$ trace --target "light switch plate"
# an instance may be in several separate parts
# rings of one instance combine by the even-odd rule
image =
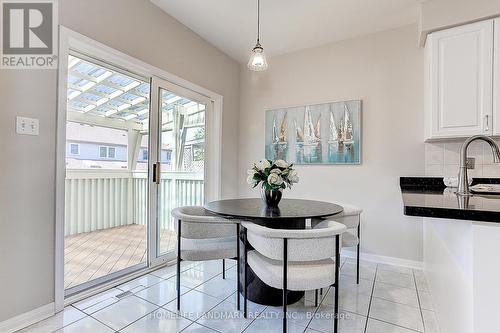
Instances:
[[[36,136],[39,135],[39,119],[23,117],[16,117],[16,133],[22,135],[32,135]]]

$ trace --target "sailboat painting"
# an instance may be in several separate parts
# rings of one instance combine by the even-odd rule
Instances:
[[[360,164],[361,158],[361,100],[356,100],[346,101],[268,110],[266,114],[266,150],[265,155],[268,160],[283,159],[296,164]]]

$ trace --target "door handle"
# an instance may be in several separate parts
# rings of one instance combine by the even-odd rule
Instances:
[[[489,115],[485,115],[486,121],[486,126],[485,131],[488,132],[489,130]]]
[[[153,182],[157,184],[160,184],[160,177],[161,179],[160,170],[160,162],[157,162],[153,164]]]

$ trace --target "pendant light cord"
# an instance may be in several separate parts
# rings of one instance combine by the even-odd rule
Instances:
[[[259,44],[260,38],[260,0],[258,0],[258,22],[257,26],[258,25],[257,29],[258,31],[257,41]]]

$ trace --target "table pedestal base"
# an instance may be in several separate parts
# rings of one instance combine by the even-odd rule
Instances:
[[[282,306],[283,300],[282,293],[282,289],[273,288],[264,283],[252,270],[249,266],[248,268],[248,290],[247,292],[248,300],[258,304],[270,306]],[[298,302],[304,296],[305,292],[303,291],[288,291],[287,296],[287,304],[289,305]],[[240,293],[243,298],[243,286],[244,276],[243,265],[242,265],[240,273]]]

